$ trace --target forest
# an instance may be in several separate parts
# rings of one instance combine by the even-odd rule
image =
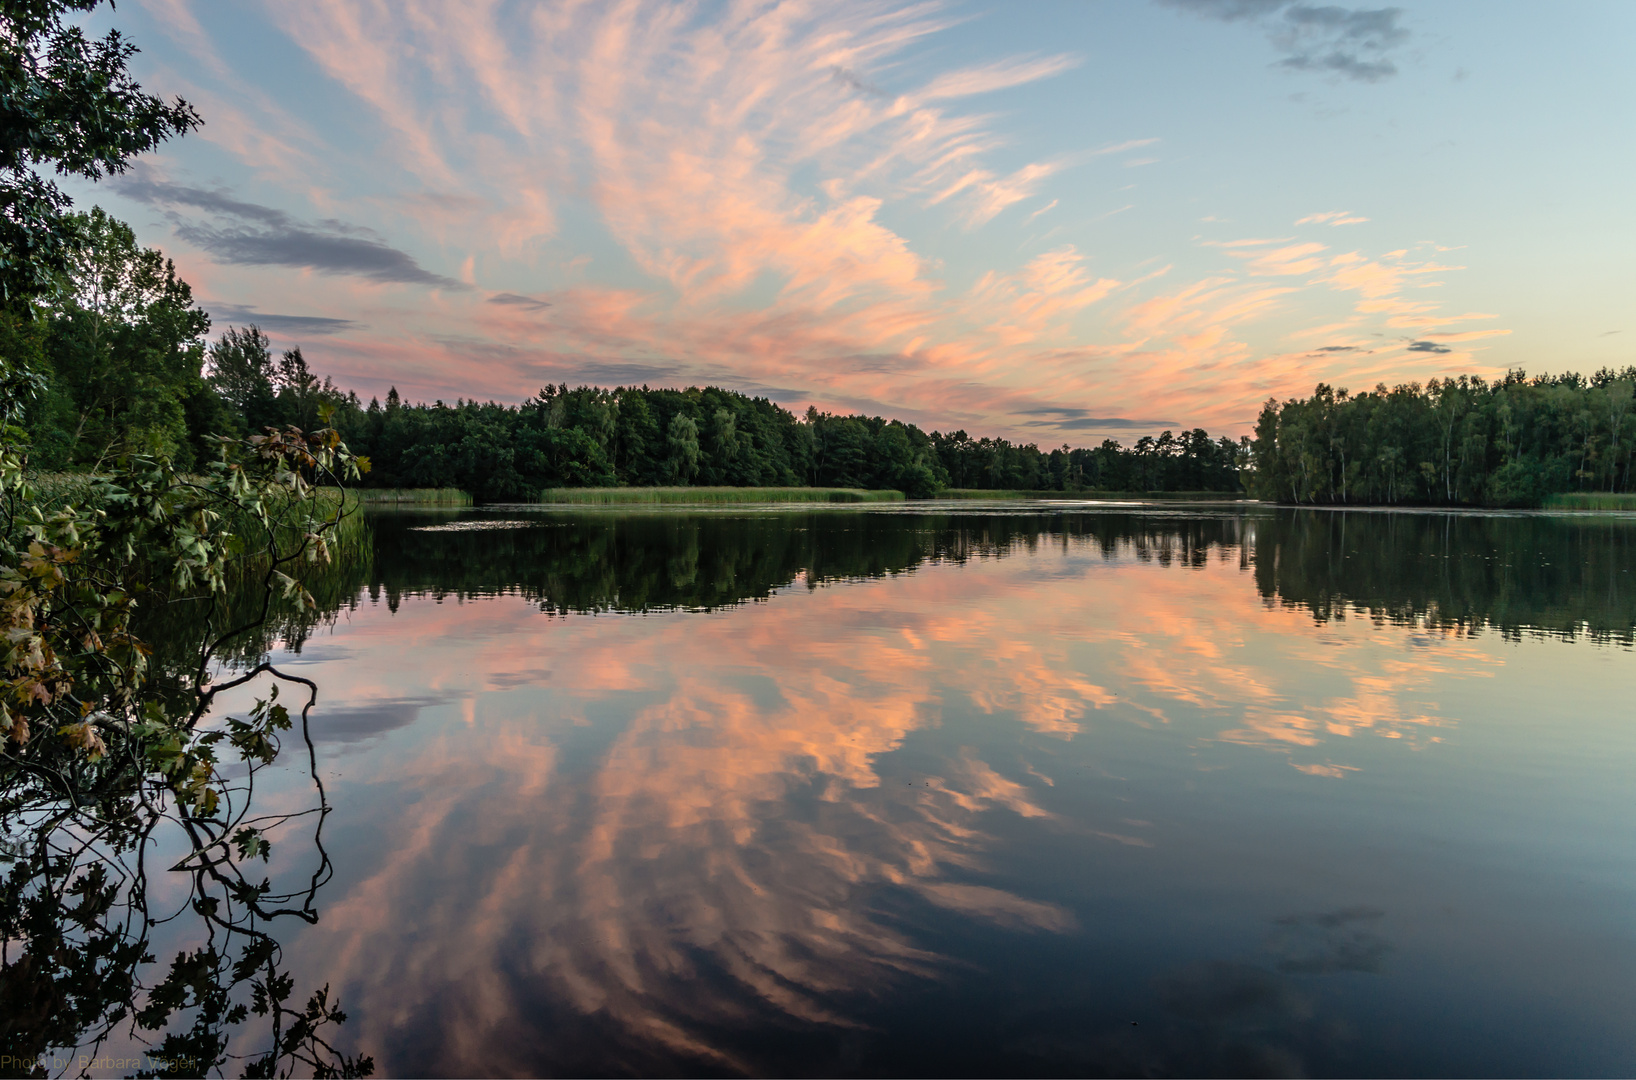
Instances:
[[[1352,394],[1320,384],[1309,399],[1266,403],[1250,446],[1249,493],[1262,500],[1312,504],[1385,504],[1538,507],[1549,495],[1572,492],[1630,493],[1633,452],[1636,448],[1636,417],[1632,413],[1636,366],[1617,372],[1605,368],[1588,378],[1574,373],[1530,378],[1516,370],[1493,382],[1471,375]]]

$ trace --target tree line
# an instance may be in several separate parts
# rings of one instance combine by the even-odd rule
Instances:
[[[415,405],[392,392],[368,403],[313,372],[299,347],[277,353],[260,328],[234,326],[210,341],[210,320],[162,252],[141,246],[128,226],[95,209],[61,215],[55,232],[64,239],[49,287],[36,287],[0,321],[0,355],[39,379],[39,392],[23,416],[34,468],[99,468],[133,453],[168,459],[183,470],[201,468],[216,455],[215,435],[243,437],[273,426],[334,427],[352,450],[373,463],[364,483],[381,487],[459,487],[486,501],[526,500],[551,487],[638,485],[810,486],[894,489],[922,498],[944,489],[1162,492],[1243,490],[1263,500],[1298,503],[1532,506],[1562,491],[1630,492],[1636,451],[1636,368],[1529,378],[1518,370],[1492,382],[1471,375],[1352,394],[1321,383],[1309,398],[1266,403],[1251,439],[1212,438],[1202,429],[1142,437],[1129,447],[1109,438],[1094,448],[1047,448],[954,431],[946,433],[876,416],[791,411],[768,399],[721,388],[547,387],[521,405],[462,400]]]
[[[1309,399],[1266,402],[1250,446],[1249,492],[1257,498],[1295,503],[1538,506],[1548,495],[1572,492],[1630,492],[1636,439],[1636,366],[1617,371],[1605,368],[1588,378],[1575,374],[1532,377],[1516,370],[1493,382],[1469,375],[1355,394],[1320,384]]]
[[[666,389],[635,386],[611,388],[548,386],[520,406],[470,401],[409,406],[392,393],[363,407],[354,396],[332,393],[333,422],[351,447],[371,460],[370,482],[387,487],[461,487],[483,500],[525,499],[552,487],[641,485],[810,486],[901,490],[911,498],[927,498],[948,487],[995,490],[1238,491],[1239,444],[1198,431],[1141,438],[1131,449],[1109,439],[1096,449],[1043,449],[998,438],[973,438],[964,431],[927,433],[915,425],[876,416],[831,414],[810,407],[802,418],[772,401],[717,387]]]
[[[55,288],[34,301],[32,317],[8,319],[0,330],[0,348],[42,378],[42,391],[24,418],[36,468],[97,468],[133,453],[166,458],[183,469],[200,467],[214,456],[213,436],[244,436],[288,424],[307,430],[333,425],[351,449],[373,463],[365,483],[381,487],[459,487],[484,500],[526,500],[555,487],[640,485],[811,486],[899,490],[923,498],[949,487],[986,490],[1237,491],[1245,445],[1198,430],[1141,437],[1130,448],[1110,439],[1093,448],[1041,447],[954,431],[946,434],[878,416],[830,414],[810,407],[802,418],[770,400],[718,387],[686,388],[548,386],[520,406],[468,400],[415,404],[403,401],[395,390],[365,405],[356,394],[314,374],[300,347],[277,353],[258,326],[232,327],[210,342],[210,320],[162,252],[140,246],[129,227],[99,209],[64,216],[62,229],[74,238]]]

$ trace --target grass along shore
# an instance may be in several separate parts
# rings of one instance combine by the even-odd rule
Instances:
[[[542,504],[573,505],[656,505],[763,503],[872,503],[905,501],[904,493],[894,490],[800,487],[631,487],[611,488],[558,488],[543,490],[535,501]],[[1030,490],[950,489],[937,493],[936,500],[1072,500],[1076,501],[1151,500],[1234,500],[1246,497],[1241,493],[1209,492],[1126,492]]]
[[[458,488],[449,487],[437,488],[369,488],[353,487],[348,489],[349,499],[355,495],[358,502],[369,505],[398,504],[459,506],[472,506],[474,501],[470,494]]]
[[[963,500],[1044,500],[1107,501],[1142,500],[1147,501],[1226,501],[1241,500],[1247,497],[1241,492],[1204,491],[1198,492],[1120,492],[1093,490],[1078,491],[947,488],[937,493],[934,499]]]
[[[535,501],[542,504],[575,505],[736,504],[771,503],[858,503],[901,502],[905,498],[902,492],[894,490],[872,490],[841,488],[790,487],[701,487],[686,487],[555,488],[541,491]]]
[[[1636,494],[1599,492],[1593,493],[1579,492],[1548,495],[1543,505],[1545,510],[1620,511],[1636,511]]]

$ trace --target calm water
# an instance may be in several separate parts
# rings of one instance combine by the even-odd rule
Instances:
[[[299,983],[331,983],[350,1015],[341,1043],[373,1053],[383,1074],[1631,1074],[1636,1068],[1636,823],[1633,818],[1636,520],[1276,511],[1252,506],[1095,508],[1014,504],[1003,508],[632,513],[498,510],[376,516],[374,559],[326,586],[334,621],[292,636],[276,656],[322,686],[315,728],[335,810],[325,830],[338,875],[320,896],[321,922],[284,938]]]

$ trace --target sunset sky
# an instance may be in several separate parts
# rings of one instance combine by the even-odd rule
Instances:
[[[1077,446],[1180,426],[1238,435],[1268,396],[1306,395],[1320,379],[1353,389],[1457,373],[1586,371],[1636,362],[1632,269],[1636,4],[1435,3],[1376,9],[1237,0],[1106,3],[844,5],[833,3],[436,3],[407,0],[128,1],[90,21],[126,32],[143,51],[133,65],[146,88],[193,101],[207,123],[111,182],[72,187],[81,205],[102,204],[175,259],[219,328],[253,322],[365,399],[394,385],[409,398],[525,400],[546,383],[722,384],[787,405],[895,416],[933,428]]]

